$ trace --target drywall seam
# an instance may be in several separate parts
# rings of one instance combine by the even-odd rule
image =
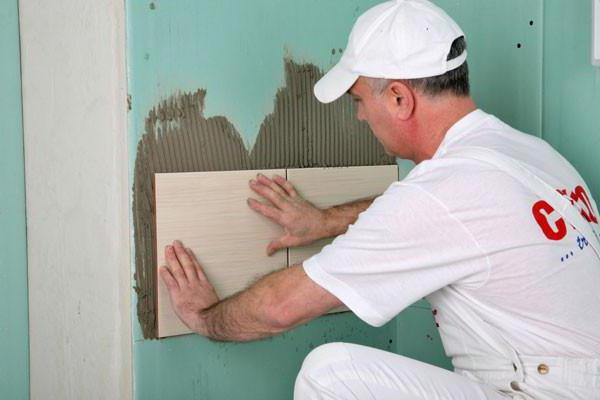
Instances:
[[[285,86],[278,90],[274,103],[274,111],[264,119],[252,150],[248,152],[239,134],[231,123],[223,116],[204,118],[203,113],[206,91],[200,89],[193,93],[178,93],[161,102],[149,112],[145,126],[145,132],[138,143],[134,172],[133,195],[133,213],[136,271],[137,314],[144,338],[156,338],[156,256],[153,251],[155,241],[153,191],[152,185],[154,173],[177,172],[353,166],[395,164],[395,159],[386,154],[365,123],[355,120],[352,100],[347,96],[331,104],[321,104],[313,96],[312,87],[323,74],[315,65],[299,63],[285,59]]]

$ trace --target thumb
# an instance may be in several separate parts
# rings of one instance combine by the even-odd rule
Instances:
[[[275,253],[279,249],[287,247],[283,242],[281,238],[275,240],[271,241],[267,247],[267,255],[270,256]]]

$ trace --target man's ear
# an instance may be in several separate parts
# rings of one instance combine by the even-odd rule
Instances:
[[[391,108],[394,115],[398,118],[404,121],[410,118],[414,112],[415,104],[415,96],[413,90],[406,84],[400,81],[393,81],[388,87],[388,91],[387,93],[389,102],[388,103]]]

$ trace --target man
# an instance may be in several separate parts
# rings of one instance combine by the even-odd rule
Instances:
[[[300,197],[291,184],[281,177],[258,176],[249,185],[270,204],[249,200],[249,207],[284,226],[286,234],[268,245],[268,252],[308,243],[323,237],[338,236],[334,242],[302,264],[269,274],[243,292],[220,302],[193,255],[177,242],[165,249],[169,267],[161,270],[177,314],[194,332],[219,340],[252,340],[284,332],[344,304],[370,325],[381,326],[424,295],[431,303],[446,353],[453,359],[454,373],[384,351],[347,343],[328,343],[309,353],[296,380],[294,398],[304,399],[600,399],[600,270],[598,212],[587,185],[571,165],[545,142],[515,130],[476,107],[470,96],[464,34],[453,20],[441,10],[425,0],[397,0],[377,5],[358,18],[341,61],[314,88],[319,101],[332,102],[348,90],[358,104],[357,117],[368,122],[373,132],[389,154],[413,160],[417,165],[404,180],[392,184],[382,196],[320,211]],[[487,159],[478,157],[484,147]]]

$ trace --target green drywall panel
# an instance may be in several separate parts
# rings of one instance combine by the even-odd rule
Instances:
[[[259,341],[244,343],[217,343],[198,336],[187,336],[158,341],[146,341],[135,344],[135,398],[142,399],[292,399],[295,378],[306,355],[314,348],[324,343],[341,341],[362,344],[395,352],[392,322],[378,329],[368,326],[349,313],[341,313],[322,317],[281,335]]]
[[[396,347],[396,353],[421,361],[436,365],[447,369],[452,370],[452,364],[450,359],[441,355],[442,344],[429,303],[423,300],[410,307],[398,315],[396,319],[397,332]]]
[[[286,56],[297,62],[310,62],[325,70],[334,65],[346,43],[348,33],[357,16],[379,1],[367,0],[312,0],[292,1],[270,0],[209,0],[137,1],[127,0],[128,87],[131,103],[129,118],[130,176],[132,182],[137,143],[143,133],[145,119],[152,107],[173,94],[203,88],[207,90],[205,116],[223,115],[236,127],[249,149],[253,144],[262,120],[272,111],[275,93],[284,83],[283,61]],[[229,398],[260,399],[291,399],[294,379],[304,357],[318,344],[334,341],[347,341],[399,352],[447,368],[451,365],[444,355],[427,303],[419,302],[382,328],[371,328],[349,313],[322,317],[283,335],[261,341],[248,343],[219,343],[191,335],[158,341],[143,340],[136,317],[135,296],[133,292],[135,398],[141,399],[214,399]],[[469,46],[469,59],[474,97],[481,107],[519,128],[537,135],[541,132],[541,1],[444,0],[439,2],[464,28]]]
[[[459,0],[439,0],[435,2],[447,11],[459,24],[465,33],[467,42],[472,93],[477,105],[485,111],[493,114],[519,130],[539,136],[541,131],[542,106],[541,102],[542,68],[542,51],[543,47],[542,34],[542,0],[512,0],[508,1],[478,0],[469,1]]]
[[[18,9],[16,0],[8,0],[0,3],[0,186],[2,190],[0,197],[0,399],[29,399],[28,309],[25,202],[23,144],[21,87],[19,41]]]
[[[272,112],[275,93],[284,83],[284,56],[299,62],[312,62],[324,69],[332,66],[340,55],[338,49],[345,46],[347,34],[356,16],[375,2],[338,0],[326,2],[318,1],[287,2],[279,1],[190,1],[127,2],[128,34],[128,85],[131,98],[130,123],[130,175],[131,179],[137,143],[143,131],[144,121],[150,109],[161,100],[179,91],[191,91],[202,87],[207,90],[205,116],[224,115],[232,122],[250,149],[265,115]],[[372,328],[350,313],[325,316],[277,337],[249,343],[218,343],[199,336],[190,335],[157,341],[142,339],[134,309],[134,390],[136,399],[224,399],[228,398],[261,399],[291,399],[295,377],[305,356],[319,344],[334,341],[346,341],[395,351],[395,326],[392,322],[381,328]]]
[[[600,200],[600,69],[591,65],[591,18],[592,2],[588,0],[546,0],[544,7],[544,79],[543,138],[549,142],[575,166],[589,186],[596,201]]]

